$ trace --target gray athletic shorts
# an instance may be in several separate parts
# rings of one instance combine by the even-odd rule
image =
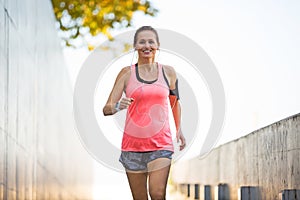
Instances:
[[[158,158],[167,158],[172,159],[172,156],[173,152],[168,150],[156,150],[158,151],[142,152],[134,152],[122,151],[119,160],[121,162],[125,169],[133,171],[142,171],[147,169],[147,164],[152,161]]]

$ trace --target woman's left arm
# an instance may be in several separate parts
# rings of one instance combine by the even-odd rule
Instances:
[[[181,125],[181,107],[179,99],[178,82],[178,81],[175,70],[171,67],[170,66],[166,66],[165,69],[169,83],[170,87],[170,91],[169,98],[170,103],[174,119],[176,128],[176,134],[177,142],[180,142],[180,150],[182,150],[184,149],[186,145],[186,141],[184,136],[182,132]]]

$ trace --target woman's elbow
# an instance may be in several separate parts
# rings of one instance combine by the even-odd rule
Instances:
[[[111,115],[111,113],[107,111],[109,110],[105,107],[103,109],[103,115],[106,116]]]

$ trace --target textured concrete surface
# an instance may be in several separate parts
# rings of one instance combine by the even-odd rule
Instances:
[[[18,199],[42,200],[49,199],[92,199],[92,176],[93,168],[92,161],[82,146],[76,133],[72,115],[72,92],[68,75],[63,61],[62,52],[55,28],[51,1],[45,0],[0,0],[0,199],[7,199],[11,200]]]
[[[248,135],[223,145],[213,150],[209,155],[202,159],[196,158],[183,162],[176,163],[173,168],[173,174],[177,174],[171,178],[177,184],[192,184],[209,185],[214,188],[221,184],[227,184],[229,191],[228,195],[230,199],[238,199],[238,191],[241,186],[252,186],[256,188],[255,192],[259,199],[270,199],[275,200],[279,199],[281,191],[285,189],[300,189],[300,113],[258,130]]]

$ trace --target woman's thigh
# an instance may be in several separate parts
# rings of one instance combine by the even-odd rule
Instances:
[[[166,194],[166,190],[169,174],[171,162],[171,159],[167,158],[158,158],[148,163],[149,185],[149,192],[152,199],[164,199]]]
[[[132,195],[134,200],[148,200],[147,187],[147,173],[145,172],[137,172],[126,170],[126,172]]]

